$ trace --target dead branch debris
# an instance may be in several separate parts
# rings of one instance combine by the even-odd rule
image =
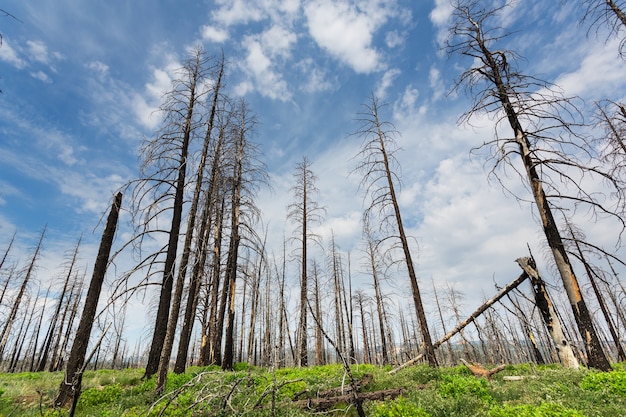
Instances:
[[[300,408],[318,411],[323,411],[331,409],[340,404],[352,404],[354,400],[354,397],[352,393],[328,397],[313,398],[295,401],[294,404]],[[397,389],[390,389],[371,392],[359,393],[358,397],[361,401],[366,400],[370,400],[381,401],[387,399],[394,399],[403,393],[404,389],[402,387]]]
[[[460,360],[470,371],[474,376],[478,378],[482,377],[490,381],[493,375],[505,369],[507,365],[506,364],[502,364],[496,367],[491,369],[487,369],[481,366],[481,364],[473,362],[471,363],[461,358]]]
[[[357,382],[357,396],[352,391],[352,387],[348,385],[329,389],[315,393],[305,390],[296,394],[293,399],[293,403],[299,408],[321,412],[333,409],[346,404],[354,405],[355,397],[361,402],[366,401],[381,401],[395,398],[403,394],[406,388],[398,388],[381,390],[369,392],[361,392],[361,390],[373,382],[373,375],[369,374],[364,374],[362,378]],[[423,389],[427,385],[421,385],[414,387],[417,389]]]

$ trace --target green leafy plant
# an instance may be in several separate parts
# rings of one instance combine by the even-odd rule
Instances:
[[[430,417],[430,414],[426,413],[423,409],[407,401],[405,397],[400,397],[392,401],[378,405],[371,416],[376,417]]]
[[[614,371],[612,372],[600,372],[587,375],[580,383],[580,388],[584,390],[603,392],[607,392],[621,396],[626,397],[626,371]]]
[[[472,376],[454,375],[444,375],[438,389],[440,395],[445,398],[458,398],[470,394],[486,402],[492,402],[493,398],[490,392],[489,383],[484,379],[478,379]]]
[[[79,406],[95,406],[111,404],[118,402],[121,397],[123,390],[119,384],[113,384],[102,387],[90,388],[82,392],[79,398],[78,403]]]

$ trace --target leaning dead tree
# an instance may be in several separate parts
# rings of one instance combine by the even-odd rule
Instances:
[[[103,233],[91,280],[82,314],[66,367],[64,378],[60,385],[59,392],[55,400],[55,407],[63,407],[70,398],[76,399],[80,394],[82,377],[87,349],[103,283],[109,262],[110,253],[117,225],[122,199],[122,193],[117,193],[112,204]]]
[[[472,323],[482,314],[494,304],[515,288],[517,287],[529,277],[525,271],[516,279],[507,285],[502,289],[493,297],[488,300],[471,314],[469,317],[460,323],[453,329],[432,345],[434,349],[438,348],[440,346],[462,330],[467,326]],[[415,357],[390,371],[391,375],[399,371],[420,361],[426,355],[426,349],[422,348],[419,354]]]
[[[361,149],[357,156],[360,160],[354,171],[362,173],[361,187],[364,191],[365,196],[371,200],[365,210],[364,217],[365,224],[373,222],[373,216],[380,216],[379,223],[384,230],[392,235],[383,238],[383,242],[390,239],[395,242],[392,246],[400,246],[410,282],[415,310],[425,346],[428,363],[432,366],[437,366],[437,362],[418,284],[412,253],[403,223],[396,190],[399,182],[398,163],[394,155],[396,148],[394,137],[396,133],[392,123],[384,122],[379,116],[380,107],[377,98],[372,95],[371,101],[359,115],[360,128],[354,133],[362,139]]]
[[[603,350],[590,313],[583,297],[553,212],[565,209],[556,202],[575,202],[575,206],[584,205],[594,212],[612,215],[624,224],[623,220],[591,193],[587,192],[576,178],[581,174],[606,180],[621,199],[623,191],[616,179],[578,158],[589,156],[588,144],[574,132],[577,110],[571,99],[563,97],[546,82],[519,72],[515,66],[518,57],[513,51],[496,49],[495,44],[502,42],[506,35],[501,28],[488,26],[498,20],[498,14],[505,6],[486,10],[478,0],[457,0],[454,5],[453,22],[447,47],[449,53],[471,58],[471,66],[460,75],[458,87],[464,86],[475,102],[464,117],[466,121],[482,113],[492,114],[499,118],[496,128],[508,125],[514,136],[501,136],[496,132],[496,138],[484,145],[491,147],[496,166],[508,164],[523,178],[530,189],[540,218],[546,239],[570,303],[577,326],[585,345],[589,366],[606,371],[612,368]],[[511,159],[518,155],[524,171],[517,171]]]

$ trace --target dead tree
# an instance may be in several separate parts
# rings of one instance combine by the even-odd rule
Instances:
[[[513,51],[494,49],[494,44],[506,37],[487,25],[495,19],[502,8],[486,9],[478,0],[457,0],[454,5],[453,22],[450,39],[447,45],[448,52],[471,58],[472,64],[459,78],[458,85],[466,87],[474,101],[472,108],[465,116],[466,121],[478,113],[502,114],[500,121],[507,124],[512,131],[514,137],[499,137],[487,144],[492,148],[496,166],[507,163],[512,166],[510,159],[515,155],[519,156],[525,171],[519,177],[525,177],[534,199],[546,239],[569,300],[578,329],[584,341],[590,366],[605,371],[612,370],[593,325],[590,313],[582,296],[577,279],[567,253],[553,213],[555,201],[574,201],[578,204],[585,204],[592,210],[611,214],[597,199],[583,189],[568,170],[575,168],[586,175],[596,176],[608,181],[621,193],[619,183],[602,171],[577,160],[578,155],[571,153],[566,154],[563,149],[579,149],[583,155],[588,155],[587,143],[578,143],[582,138],[574,133],[576,122],[571,118],[578,112],[570,99],[564,98],[551,89],[547,83],[521,73],[513,66],[517,56]],[[550,182],[551,174],[567,182],[575,191],[576,195],[567,195],[562,192],[561,182]],[[551,193],[549,199],[546,189]]]
[[[254,225],[259,222],[260,212],[255,203],[255,197],[261,185],[267,185],[267,173],[265,165],[259,160],[259,151],[257,146],[252,140],[257,120],[248,107],[247,103],[242,99],[239,103],[236,115],[236,122],[232,127],[233,146],[232,153],[232,175],[228,178],[230,195],[230,239],[225,271],[224,286],[228,286],[228,313],[225,331],[224,352],[222,368],[232,370],[234,362],[235,300],[236,280],[238,272],[239,249],[242,239],[250,249],[254,248],[258,250],[260,238],[254,231]]]
[[[65,297],[72,281],[72,277],[74,273],[78,256],[78,251],[82,240],[82,236],[80,237],[75,247],[70,261],[68,267],[62,290],[57,301],[56,307],[49,322],[48,330],[46,335],[36,371],[41,372],[45,370],[53,340],[59,330],[57,327],[57,323],[61,313],[61,309],[66,301]]]
[[[63,407],[71,397],[75,402],[80,394],[82,374],[85,358],[98,303],[102,287],[109,262],[110,253],[117,225],[122,199],[121,191],[114,198],[103,233],[93,272],[79,324],[68,360],[63,380],[60,385],[59,392],[54,403],[56,407]]]
[[[35,267],[42,247],[42,243],[47,229],[45,227],[40,235],[38,243],[28,264],[28,266],[24,274],[24,278],[16,296],[12,303],[11,309],[7,317],[0,333],[0,362],[1,364],[6,345],[11,332],[11,330],[16,318],[22,301],[26,293],[26,291],[35,271]]]
[[[590,30],[595,29],[597,34],[603,29],[608,29],[608,38],[618,38],[623,34],[626,29],[626,4],[620,0],[584,0],[583,4],[587,6],[583,17],[583,21],[590,21]],[[619,52],[624,58],[624,49],[626,46],[626,36],[623,36],[618,47]]]
[[[398,242],[403,254],[403,260],[406,266],[412,294],[415,310],[425,346],[428,363],[432,366],[437,366],[437,361],[434,350],[418,284],[412,253],[403,223],[396,192],[398,181],[398,163],[394,155],[396,150],[394,138],[395,132],[393,125],[380,119],[378,99],[372,95],[370,104],[364,106],[365,110],[359,114],[359,121],[361,125],[355,134],[362,139],[361,149],[357,156],[360,160],[355,170],[362,174],[361,187],[364,191],[366,198],[370,199],[364,214],[365,222],[374,222],[373,216],[379,212],[383,217],[377,220],[385,232],[391,232],[391,236],[385,237],[384,241],[392,239]]]
[[[603,295],[596,281],[597,274],[589,263],[586,256],[583,252],[580,241],[585,238],[584,234],[580,231],[575,229],[569,222],[568,227],[570,238],[574,245],[575,251],[571,251],[572,255],[578,259],[583,265],[601,311],[616,348],[619,361],[626,361],[626,354],[620,342],[619,337],[614,325]]]
[[[198,210],[210,143],[210,136],[216,105],[215,100],[210,115],[209,125],[205,136],[198,166],[196,170],[196,181],[195,188],[187,218],[187,226],[173,296],[169,310],[169,317],[162,343],[157,375],[156,392],[160,394],[165,387],[168,369],[178,322],[191,251],[191,247],[198,215]],[[202,49],[198,48],[189,64],[191,82],[189,86],[190,90],[190,102],[187,122],[183,128],[184,135],[191,135],[191,122],[194,106],[191,100],[197,100],[206,93],[197,92],[204,88],[203,83],[211,69],[210,66],[211,58],[206,57]],[[174,212],[182,211],[182,200],[183,190],[179,191],[179,187],[183,188],[185,183],[185,168],[188,163],[185,147],[190,145],[183,140],[183,153],[176,188]],[[220,82],[223,71],[223,56],[218,83],[215,87],[214,97],[219,95]],[[180,209],[176,204],[180,193]],[[170,239],[168,246],[168,256],[170,252],[169,245],[173,243]],[[173,280],[175,275],[172,270],[171,279]],[[180,227],[180,218],[178,222]]]
[[[380,263],[378,251],[378,246],[375,240],[370,226],[366,223],[364,226],[363,232],[366,242],[365,241],[366,247],[367,265],[372,277],[374,289],[374,293],[381,337],[382,360],[384,365],[390,362],[387,348],[385,323],[383,311],[383,296],[380,287],[380,282],[382,273],[380,270]]]
[[[493,297],[488,300],[476,310],[466,319],[432,345],[436,349],[477,319],[485,311],[529,277],[525,272],[515,280],[508,284]],[[425,348],[422,348],[419,354],[414,358],[404,363],[390,371],[391,374],[396,373],[401,370],[416,363],[425,356]]]
[[[311,227],[322,221],[325,210],[313,197],[320,192],[315,184],[317,178],[311,168],[311,162],[305,157],[297,164],[293,176],[297,183],[291,188],[295,201],[288,206],[287,218],[293,222],[296,226],[294,238],[300,245],[300,254],[299,258],[300,266],[300,309],[298,331],[298,366],[308,366],[307,315],[308,285],[308,276],[307,271],[309,242],[313,241],[319,243],[320,237],[311,232]]]
[[[535,261],[531,258],[520,258],[515,260],[530,278],[534,291],[536,304],[540,311],[545,324],[553,340],[560,362],[564,367],[577,369],[579,365],[572,349],[561,327],[560,321],[555,311],[551,300],[546,290],[544,283],[539,274],[536,268]]]

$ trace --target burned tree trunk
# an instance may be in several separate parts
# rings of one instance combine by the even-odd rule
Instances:
[[[83,312],[66,367],[64,378],[60,386],[58,395],[55,401],[55,407],[63,407],[70,398],[77,398],[80,393],[80,384],[83,366],[99,299],[109,260],[110,252],[117,225],[122,199],[122,193],[118,193],[115,197],[105,226],[86,299]]]

